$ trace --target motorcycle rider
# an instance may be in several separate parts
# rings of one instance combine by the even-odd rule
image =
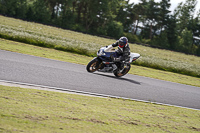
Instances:
[[[119,65],[123,67],[121,62],[123,61],[128,62],[129,62],[130,56],[129,58],[130,52],[130,48],[128,43],[128,39],[125,37],[121,37],[119,40],[112,44],[108,46],[105,50],[105,52],[108,52],[115,47],[119,46],[118,47],[118,48],[115,52],[111,57],[111,58],[113,62],[117,62],[121,64],[122,65]],[[114,71],[118,68],[117,67],[114,63],[113,65],[113,69]]]

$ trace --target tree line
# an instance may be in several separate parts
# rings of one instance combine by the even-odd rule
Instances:
[[[148,45],[177,51],[200,56],[200,40],[197,39],[200,37],[200,11],[196,12],[196,8],[197,0],[186,0],[186,3],[181,2],[172,13],[169,9],[171,5],[169,0],[161,0],[160,2],[156,2],[153,0],[140,0],[139,4],[131,3],[130,5],[129,0],[0,0],[0,14],[8,16],[41,23],[82,32],[98,35],[102,35],[112,37],[117,39],[121,36],[127,36],[131,42],[142,43],[148,44]]]

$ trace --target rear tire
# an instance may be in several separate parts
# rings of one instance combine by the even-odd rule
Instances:
[[[131,67],[130,63],[129,65],[128,63],[126,68],[123,68],[125,69],[121,72],[118,71],[120,70],[115,71],[114,74],[116,77],[121,77],[127,74],[129,71]]]
[[[86,68],[87,71],[92,73],[93,72],[94,72],[99,69],[99,68],[101,61],[96,58],[95,58],[89,62]]]

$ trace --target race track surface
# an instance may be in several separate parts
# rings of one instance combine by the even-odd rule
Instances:
[[[99,94],[108,95],[127,98],[148,101],[179,106],[197,109],[200,109],[200,88],[192,86],[169,82],[150,78],[128,74],[121,78],[117,78],[111,73],[102,73],[98,72],[92,73],[88,73],[86,70],[86,66],[65,62],[58,61],[49,59],[43,58],[27,55],[6,51],[0,50],[0,80],[12,81],[17,82],[39,85],[62,88],[69,90],[74,90]],[[134,66],[131,67],[134,69]]]

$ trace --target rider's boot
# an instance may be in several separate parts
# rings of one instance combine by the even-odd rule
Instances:
[[[114,72],[115,70],[116,72],[117,68],[116,64],[112,64],[113,70]]]

